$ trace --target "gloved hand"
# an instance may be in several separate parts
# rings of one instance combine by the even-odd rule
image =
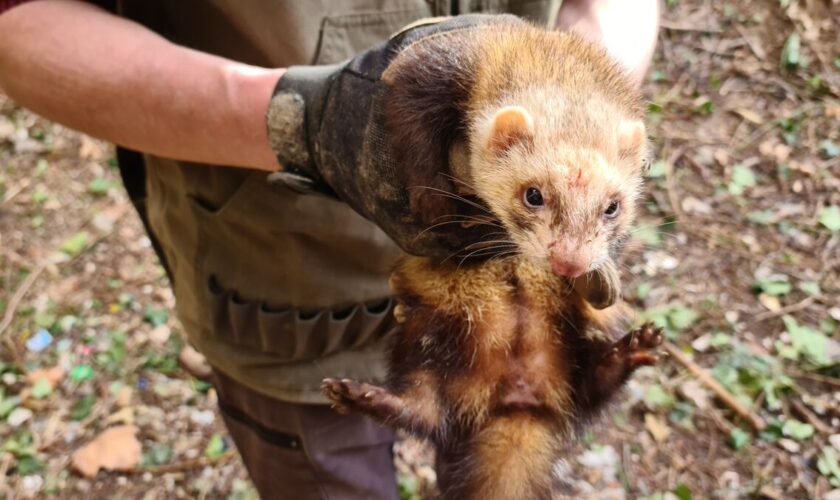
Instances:
[[[443,217],[439,214],[421,213],[409,201],[412,191],[425,188],[411,185],[410,176],[396,159],[385,125],[383,96],[388,87],[381,77],[391,61],[406,47],[439,33],[471,28],[486,23],[523,22],[512,16],[467,15],[453,18],[424,20],[409,26],[387,41],[346,62],[327,66],[291,66],[278,83],[268,111],[269,137],[283,169],[270,178],[301,191],[316,191],[336,197],[381,228],[408,254],[441,258],[465,255],[475,248],[470,246],[498,227],[483,225],[465,226],[455,221],[486,214],[476,200],[454,200],[446,194],[429,190],[420,195],[450,200],[452,212]],[[436,170],[447,171],[447,165],[439,165]]]
[[[325,66],[291,66],[278,83],[267,116],[268,136],[284,170],[270,175],[271,180],[302,192],[319,193],[337,198],[380,227],[408,254],[444,259],[456,257],[456,262],[472,253],[489,256],[480,250],[483,240],[499,240],[500,226],[487,224],[465,225],[459,221],[480,220],[490,213],[477,198],[454,194],[454,187],[445,192],[416,185],[407,169],[417,163],[396,160],[405,151],[396,151],[386,125],[385,95],[389,85],[382,79],[391,62],[406,48],[442,33],[468,29],[491,23],[523,23],[512,15],[477,15],[420,21],[404,29],[387,41],[343,63]],[[611,265],[577,279],[573,287],[596,307],[602,308],[612,304],[619,298],[620,284],[615,267]],[[411,190],[429,189],[419,195],[446,200],[446,215],[419,209]],[[448,165],[433,165],[435,171],[448,172]]]

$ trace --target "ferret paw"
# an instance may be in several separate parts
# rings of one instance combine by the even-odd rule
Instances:
[[[321,388],[323,393],[332,403],[332,409],[341,414],[346,414],[352,411],[358,411],[380,417],[384,417],[393,412],[399,398],[383,388],[369,384],[348,379],[327,378],[323,380]]]
[[[619,365],[624,365],[631,371],[641,366],[649,365],[653,365],[658,361],[658,357],[654,351],[663,342],[663,330],[650,323],[645,323],[639,328],[630,332],[617,342],[613,346],[608,356]]]

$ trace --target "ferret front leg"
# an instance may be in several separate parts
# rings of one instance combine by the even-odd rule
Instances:
[[[334,410],[340,413],[355,411],[368,415],[383,424],[393,428],[402,429],[422,437],[430,436],[437,427],[439,410],[435,401],[417,400],[414,394],[408,395],[398,395],[382,387],[362,382],[345,379],[326,378],[322,384],[322,392],[332,401]]]
[[[658,357],[653,350],[662,343],[663,337],[662,329],[656,327],[651,323],[646,323],[639,328],[630,332],[611,346],[598,363],[595,369],[594,381],[596,385],[595,390],[596,394],[609,395],[616,391],[629,377],[637,368],[647,365],[653,365],[658,361]]]

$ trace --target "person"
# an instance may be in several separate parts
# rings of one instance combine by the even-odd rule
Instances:
[[[331,81],[328,66],[360,54],[385,54],[365,51],[419,18],[482,12],[508,12],[539,23],[577,31],[602,43],[641,83],[654,49],[658,19],[658,0],[536,0],[349,0],[326,2],[279,0],[95,0],[0,0],[0,86],[15,102],[51,120],[118,145],[117,155],[123,180],[173,284],[178,315],[190,341],[212,364],[221,413],[259,494],[265,498],[395,498],[397,493],[392,460],[393,434],[360,416],[333,414],[319,391],[320,380],[326,376],[376,380],[384,378],[383,348],[394,325],[386,275],[402,249],[392,241],[388,213],[362,216],[353,200],[323,195],[288,182],[268,183],[265,174],[282,169],[277,157],[293,159],[281,146],[290,130],[265,121],[273,95],[285,85],[306,90]],[[328,117],[339,128],[354,115],[355,99],[338,91],[335,98],[349,114]],[[433,240],[417,253],[435,250]],[[304,151],[313,145],[304,137]],[[295,171],[285,164],[284,175]],[[396,238],[410,252],[411,245]]]

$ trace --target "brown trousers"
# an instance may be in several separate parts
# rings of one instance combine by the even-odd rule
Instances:
[[[395,438],[391,431],[360,415],[338,415],[327,406],[288,403],[265,396],[250,389],[216,370],[214,380],[222,416],[254,484],[263,499],[292,499],[296,500],[323,499],[397,499],[397,490],[392,447]]]

